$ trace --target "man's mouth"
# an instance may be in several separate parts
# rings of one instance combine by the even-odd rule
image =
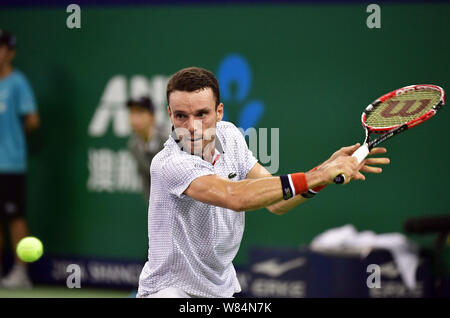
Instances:
[[[189,143],[190,142],[192,143],[202,140],[202,138],[190,139],[191,138],[187,139]]]

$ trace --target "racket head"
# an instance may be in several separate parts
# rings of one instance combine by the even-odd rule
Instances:
[[[416,126],[424,122],[434,116],[445,103],[445,92],[441,87],[429,84],[422,84],[418,85],[412,85],[400,88],[382,96],[366,107],[361,117],[362,126],[366,129],[366,141],[369,133],[373,133],[382,134],[397,128],[401,126],[406,125],[408,129]]]

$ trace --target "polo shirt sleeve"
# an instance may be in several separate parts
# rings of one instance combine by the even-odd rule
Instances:
[[[209,163],[197,156],[186,154],[182,154],[173,158],[168,158],[168,160],[163,163],[161,171],[162,177],[166,184],[167,190],[172,194],[180,198],[186,197],[183,193],[191,183],[193,181],[197,178],[203,176],[214,174],[213,166]]]

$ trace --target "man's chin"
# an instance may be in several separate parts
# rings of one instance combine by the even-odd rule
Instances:
[[[191,143],[182,143],[183,148],[184,150],[192,155],[202,156],[204,147],[203,146],[202,144],[196,144],[192,145]]]

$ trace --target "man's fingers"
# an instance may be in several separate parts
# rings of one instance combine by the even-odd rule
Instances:
[[[350,155],[353,154],[354,150],[355,151],[361,146],[360,143],[356,143],[356,144],[346,147],[342,148],[346,150],[344,151]]]
[[[343,184],[348,184],[351,180],[351,176],[347,175],[349,174],[344,174],[345,176],[345,180]]]
[[[365,166],[366,164],[370,165],[387,164],[391,163],[389,158],[368,158],[363,161]]]
[[[352,179],[365,181],[366,180],[365,176],[358,171],[358,172],[355,173],[352,177]]]
[[[344,169],[345,169],[345,175],[351,177],[347,177],[346,180],[345,184],[349,183],[356,175],[358,179],[358,170],[359,166],[356,158],[354,157],[348,157],[343,160],[347,161],[347,162]],[[355,145],[356,147],[358,146],[356,145]]]
[[[349,146],[343,147],[334,154],[341,155],[352,155],[361,145],[360,143],[356,143],[356,144]],[[387,149],[383,147],[378,147],[372,149],[369,154],[370,155],[382,154],[387,152]]]
[[[364,165],[360,170],[360,171],[368,173],[377,173],[377,174],[382,172],[382,168],[377,167],[373,167],[366,165]]]
[[[354,151],[355,151],[360,147],[360,143],[356,143],[356,144],[350,146],[344,147],[343,147],[338,151],[341,155],[342,154],[352,155]]]
[[[369,155],[372,155],[386,153],[387,151],[387,149],[383,147],[376,147],[378,148],[374,148],[370,151]]]
[[[351,179],[357,180],[361,180],[363,181],[367,179],[361,172],[378,174],[382,172],[382,168],[378,167],[370,166],[372,165],[389,164],[391,159],[385,157],[381,158],[367,158],[363,160],[360,164],[357,163],[357,159],[353,157],[347,158],[342,157],[342,161],[347,161],[344,165],[345,167],[343,172],[341,172],[345,174],[346,178],[345,184],[350,182]],[[342,147],[336,154],[339,156],[347,155],[350,156],[361,146],[358,142],[357,144],[350,146],[346,147]],[[386,148],[379,147],[371,150],[369,155],[382,154],[387,152]]]

